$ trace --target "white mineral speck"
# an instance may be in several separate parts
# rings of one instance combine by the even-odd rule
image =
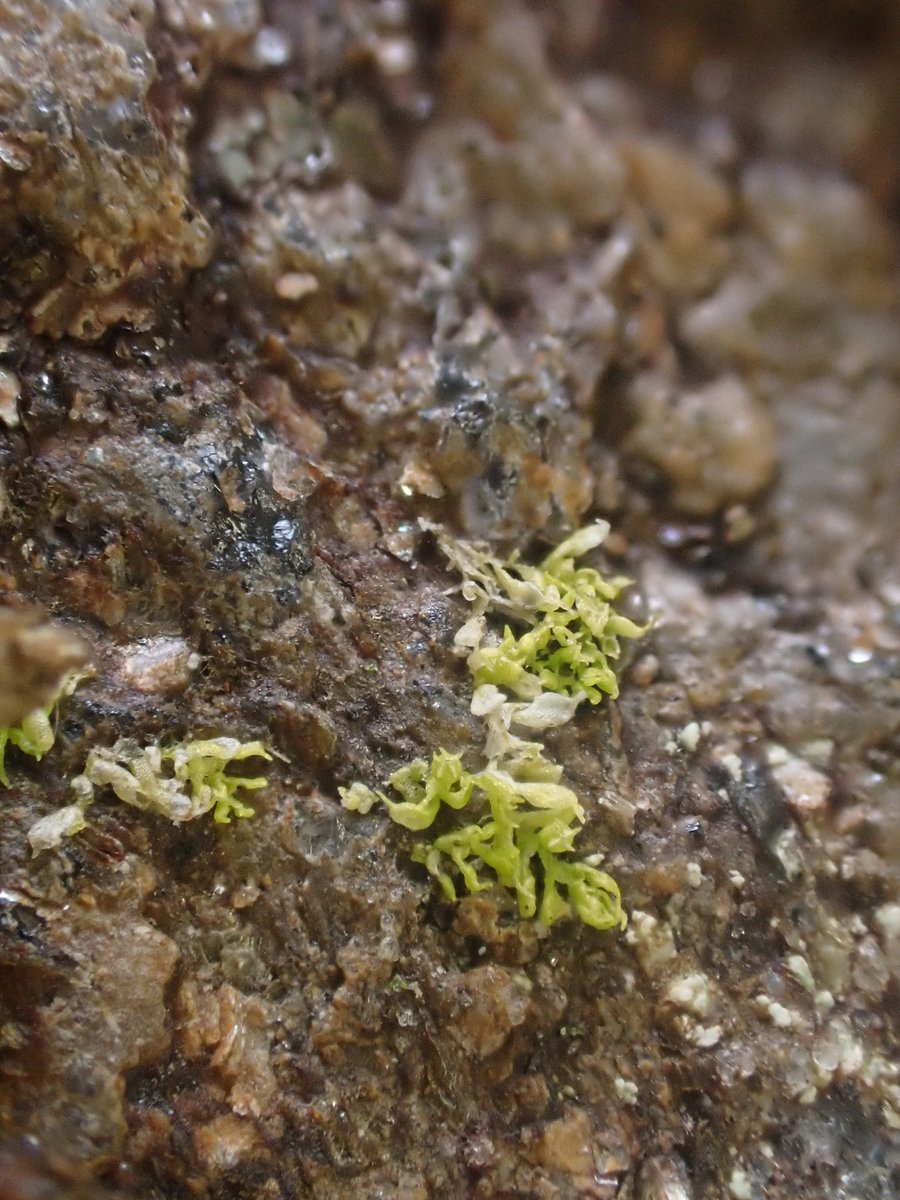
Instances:
[[[319,290],[319,282],[315,276],[307,272],[287,272],[279,277],[275,282],[274,289],[279,298],[288,301],[298,301]]]
[[[407,73],[414,67],[417,57],[415,45],[410,39],[403,37],[390,37],[379,40],[375,47],[375,56],[379,66],[383,73],[389,76],[395,76]]]
[[[701,726],[696,722],[691,722],[682,728],[678,735],[678,740],[683,749],[691,753],[697,750],[701,735]]]
[[[796,1023],[798,1014],[765,994],[759,994],[755,999],[756,1004],[763,1014],[778,1028],[789,1028]]]
[[[650,976],[654,975],[661,965],[675,957],[677,952],[671,928],[667,923],[658,921],[653,915],[636,909],[632,914],[630,926],[625,936],[629,944],[634,945],[643,968]]]
[[[21,389],[18,377],[6,368],[0,368],[0,419],[9,429],[19,425],[18,402],[21,393]]]
[[[256,66],[263,68],[269,68],[283,66],[288,62],[291,56],[291,44],[287,37],[279,30],[269,27],[263,27],[258,33],[253,45],[253,56]]]
[[[875,922],[884,934],[889,937],[895,937],[900,936],[900,904],[894,903],[889,903],[878,908],[875,912]]]
[[[812,995],[815,990],[815,982],[807,960],[801,955],[789,955],[785,961],[787,969],[794,978]]]
[[[715,1046],[721,1039],[723,1030],[721,1025],[716,1024],[711,1026],[697,1026],[692,1035],[691,1039],[698,1048],[705,1049]]]
[[[780,861],[789,880],[794,880],[802,871],[802,862],[797,844],[797,830],[793,828],[788,828],[781,833],[772,848],[776,856]]]
[[[773,762],[771,751],[768,756],[774,778],[782,790],[787,804],[797,817],[805,817],[824,808],[831,789],[830,781],[825,775],[803,759],[789,753],[780,748],[784,756],[777,761]]]
[[[795,1016],[794,1012],[786,1007],[777,1002],[772,1002],[768,1010],[770,1018],[775,1025],[780,1028],[789,1028],[794,1024]]]
[[[732,751],[721,756],[720,761],[722,765],[729,773],[736,782],[741,782],[743,775],[743,768],[741,760],[739,756]]]
[[[777,744],[773,744],[768,747],[766,754],[767,760],[770,766],[774,766],[783,764],[788,761],[789,757],[788,752],[784,746]]]
[[[633,1081],[617,1076],[614,1081],[614,1088],[619,1099],[626,1105],[636,1105],[638,1098],[638,1089],[636,1085]]]
[[[708,1015],[712,1006],[713,998],[708,977],[701,972],[695,972],[673,982],[666,991],[665,998],[676,1007],[700,1017]]]
[[[801,747],[802,756],[816,767],[827,767],[834,748],[834,742],[830,739],[814,739]]]
[[[746,1173],[741,1167],[736,1165],[732,1170],[729,1182],[729,1190],[734,1200],[751,1200],[752,1196],[752,1191],[749,1178]]]

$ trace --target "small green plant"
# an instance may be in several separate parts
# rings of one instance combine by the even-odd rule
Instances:
[[[612,602],[631,581],[621,576],[608,580],[592,567],[576,566],[575,560],[601,543],[609,527],[597,522],[569,536],[536,567],[522,562],[516,553],[504,564],[484,549],[442,536],[441,545],[453,565],[464,574],[463,595],[475,604],[476,613],[457,635],[457,645],[469,651],[468,663],[475,685],[493,684],[523,699],[533,699],[545,692],[583,698],[596,705],[606,695],[616,698],[619,686],[611,663],[620,657],[619,638],[639,638],[647,629],[612,610]],[[507,624],[500,639],[491,634],[483,617],[489,610],[505,614],[526,628],[518,634]]]
[[[85,813],[94,800],[96,789],[110,788],[119,800],[141,810],[155,812],[178,824],[212,811],[215,822],[228,823],[232,817],[249,818],[255,811],[238,795],[238,791],[253,791],[266,786],[267,778],[229,775],[228,769],[231,764],[253,757],[271,760],[271,756],[261,741],[243,743],[229,736],[204,740],[193,740],[164,749],[154,745],[143,747],[129,739],[122,739],[112,747],[90,750],[83,774],[71,781],[76,798],[74,803],[37,822],[28,834],[34,853],[59,845],[63,837],[70,836],[85,827]]]
[[[5,762],[7,746],[12,745],[38,762],[55,744],[55,731],[52,721],[54,711],[61,700],[72,694],[80,682],[87,676],[83,671],[72,671],[65,676],[57,692],[48,703],[29,712],[17,726],[0,726],[0,783],[5,787],[11,786]]]
[[[571,914],[600,930],[626,925],[619,890],[612,877],[599,869],[597,856],[579,861],[568,858],[586,816],[577,795],[561,782],[562,768],[545,757],[542,744],[518,737],[513,726],[541,731],[570,721],[580,703],[617,695],[617,682],[610,661],[619,657],[619,637],[638,637],[645,629],[614,612],[610,604],[629,581],[618,578],[607,582],[595,569],[575,566],[575,559],[600,544],[609,527],[599,523],[576,532],[534,568],[513,557],[503,563],[483,548],[436,533],[449,560],[464,576],[462,591],[476,611],[455,636],[456,647],[465,653],[475,687],[471,708],[485,723],[484,769],[467,771],[459,755],[440,749],[428,760],[419,758],[390,777],[393,796],[358,783],[339,790],[345,808],[364,813],[381,801],[394,821],[415,833],[432,827],[444,809],[470,810],[477,819],[414,847],[411,858],[425,866],[450,901],[458,898],[458,880],[472,894],[499,883],[516,893],[519,915],[549,924]],[[498,639],[488,627],[487,615],[493,611],[502,613],[523,629],[516,635],[508,624]]]
[[[456,811],[470,806],[481,814],[481,819],[437,836],[430,844],[413,848],[412,859],[424,865],[450,901],[458,899],[454,871],[470,893],[480,892],[498,882],[515,892],[521,917],[536,917],[547,925],[574,912],[580,919],[599,930],[625,924],[617,884],[594,863],[566,861],[560,856],[569,852],[586,815],[575,793],[561,783],[562,769],[542,756],[540,745],[510,738],[505,755],[477,773],[464,769],[460,756],[440,749],[430,760],[420,759],[392,774],[390,784],[399,800],[358,783],[340,791],[346,808],[367,813],[377,800],[383,803],[394,821],[415,832],[431,827],[444,804]],[[538,862],[542,869],[542,885],[534,870]]]

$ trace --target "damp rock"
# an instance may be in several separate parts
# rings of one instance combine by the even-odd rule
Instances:
[[[0,7],[0,109],[3,127],[0,161],[0,249],[7,264],[0,302],[0,320],[7,324],[23,312],[35,332],[95,340],[111,325],[124,321],[142,330],[154,324],[161,299],[192,270],[206,263],[211,249],[209,227],[191,199],[187,161],[181,140],[170,131],[151,98],[160,76],[148,42],[154,14],[152,4],[102,0],[96,3],[59,4],[49,0],[9,0]]]
[[[671,486],[672,505],[681,512],[697,516],[708,516],[734,503],[749,500],[763,490],[772,480],[777,460],[775,426],[764,404],[736,376],[725,376],[702,388],[683,392],[656,378],[639,379],[633,392],[637,419],[625,442],[626,453],[652,463]]]

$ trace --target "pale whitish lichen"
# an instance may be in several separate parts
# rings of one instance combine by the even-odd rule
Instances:
[[[270,760],[271,756],[261,741],[243,743],[234,738],[220,737],[186,742],[164,749],[154,745],[143,747],[128,739],[119,740],[113,747],[91,750],[83,773],[72,781],[76,802],[35,823],[28,835],[34,853],[57,846],[64,837],[73,835],[86,827],[85,813],[94,800],[96,789],[110,788],[118,799],[134,807],[159,814],[178,824],[212,811],[215,822],[228,823],[232,817],[246,818],[254,815],[254,810],[239,797],[238,791],[253,791],[266,786],[267,778],[229,775],[230,764],[254,757]]]

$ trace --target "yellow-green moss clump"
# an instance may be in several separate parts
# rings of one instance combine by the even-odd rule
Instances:
[[[563,770],[540,755],[492,763],[482,770],[470,773],[463,767],[460,756],[440,749],[429,761],[421,758],[391,775],[390,784],[400,801],[358,783],[341,791],[345,808],[366,812],[377,799],[385,804],[393,820],[415,832],[430,827],[444,804],[453,809],[473,808],[482,814],[481,819],[452,830],[413,850],[412,857],[434,875],[447,899],[457,900],[457,875],[468,892],[480,892],[498,882],[516,893],[519,912],[523,918],[538,917],[545,925],[572,912],[588,924],[601,930],[625,923],[618,888],[610,876],[588,863],[568,861],[561,856],[573,850],[575,838],[585,816],[576,794],[559,782]],[[534,870],[538,862],[542,869],[540,882]]]
[[[55,744],[55,731],[52,720],[56,708],[62,699],[70,695],[85,677],[85,672],[73,671],[65,676],[57,692],[48,703],[33,710],[24,717],[18,726],[0,726],[0,784],[9,788],[10,782],[6,767],[6,752],[8,746],[13,746],[38,762]]]
[[[230,764],[254,757],[271,760],[271,756],[261,741],[243,743],[229,736],[181,743],[165,749],[155,745],[143,747],[129,739],[119,740],[114,747],[90,750],[83,774],[71,781],[77,799],[72,804],[37,822],[28,834],[34,853],[60,845],[64,837],[77,833],[86,826],[85,813],[94,800],[96,789],[108,788],[122,801],[134,807],[159,814],[178,824],[212,811],[215,822],[228,823],[232,817],[247,818],[255,814],[239,795],[238,791],[253,791],[266,786],[267,778],[229,775]]]
[[[576,566],[575,560],[601,543],[609,527],[599,522],[571,535],[536,567],[524,563],[516,556],[503,563],[485,549],[435,531],[450,562],[464,575],[463,592],[475,611],[458,633],[454,643],[465,655],[475,688],[471,708],[485,723],[484,769],[469,772],[458,755],[442,749],[395,772],[389,780],[394,796],[358,783],[339,790],[344,807],[365,813],[379,800],[394,821],[415,832],[430,828],[443,808],[472,810],[477,819],[415,847],[411,855],[435,877],[447,899],[456,900],[458,884],[473,893],[499,883],[515,892],[520,915],[548,924],[570,914],[599,930],[625,925],[617,883],[598,867],[596,857],[579,861],[569,858],[586,815],[576,794],[561,782],[562,768],[545,757],[542,744],[519,737],[513,727],[542,731],[569,721],[582,701],[597,704],[604,695],[617,696],[618,688],[612,664],[620,654],[619,637],[639,637],[645,629],[615,612],[610,604],[630,581],[619,578],[607,580],[594,569]],[[486,619],[491,612],[500,612],[511,621],[497,637]]]
[[[492,684],[529,701],[546,692],[583,698],[596,705],[606,695],[617,697],[618,685],[612,664],[620,655],[619,639],[638,637],[646,630],[613,610],[612,603],[631,581],[620,576],[608,580],[592,567],[576,566],[575,560],[602,543],[609,526],[597,522],[571,535],[535,567],[525,563],[515,554],[503,564],[484,549],[443,537],[441,543],[452,564],[466,577],[462,592],[475,606],[475,614],[457,635],[457,645],[469,650],[468,663],[475,685]],[[489,611],[510,616],[519,633],[507,624],[499,640],[488,628],[484,616]]]

